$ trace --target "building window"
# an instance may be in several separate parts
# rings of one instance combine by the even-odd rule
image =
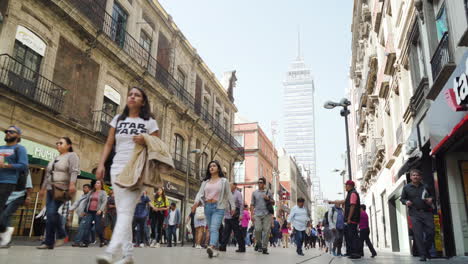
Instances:
[[[221,115],[221,114],[219,110],[216,110],[215,117],[215,119],[219,125],[221,122],[220,123]]]
[[[418,22],[416,22],[412,31],[411,36],[411,43],[410,47],[409,54],[410,65],[411,71],[410,71],[413,83],[413,89],[416,90],[420,83],[422,78],[426,76],[426,73],[424,60],[423,47],[420,38],[419,26]]]
[[[143,48],[149,53],[151,50],[152,41],[148,34],[147,34],[143,31],[141,31],[140,38],[140,43]]]
[[[200,178],[204,178],[207,171],[208,161],[208,154],[205,152],[201,154],[200,163]]]
[[[228,132],[229,130],[229,122],[227,118],[224,118],[224,127]]]
[[[448,26],[446,10],[445,3],[440,9],[438,14],[436,18],[436,23],[437,35],[439,42],[447,31],[448,33]]]
[[[244,147],[244,134],[235,134],[234,137],[237,142],[243,147]]]
[[[125,34],[126,26],[128,18],[128,15],[124,10],[118,3],[114,2],[113,10],[112,15],[112,19],[111,34],[112,38],[121,48],[124,46],[125,40]]]
[[[234,182],[238,183],[242,183],[245,182],[245,167],[244,162],[235,162],[234,167]]]
[[[180,85],[184,88],[185,88],[186,76],[183,71],[179,68],[177,72],[177,80]]]
[[[209,106],[209,99],[208,99],[205,97],[203,101],[203,107],[204,111],[208,112]]]
[[[174,158],[179,161],[181,161],[183,157],[184,143],[184,139],[181,135],[177,134],[175,134],[175,156]]]
[[[35,83],[38,76],[38,72],[39,72],[42,59],[41,55],[37,53],[27,46],[23,45],[20,41],[16,40],[14,47],[13,56],[18,63],[17,65],[16,62],[12,70],[17,74],[25,78],[25,79]]]

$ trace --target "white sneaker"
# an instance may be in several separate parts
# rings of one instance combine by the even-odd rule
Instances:
[[[201,245],[196,245],[196,249],[202,249]]]
[[[12,227],[7,227],[5,232],[1,233],[0,234],[0,246],[5,246],[9,244],[11,240],[11,237],[14,231],[14,228]]]
[[[97,264],[112,264],[113,262],[113,257],[111,255],[107,254],[102,254],[104,255],[98,255],[96,258],[96,260]]]
[[[151,248],[155,248],[156,246],[156,242],[154,241],[152,241],[150,245]]]
[[[144,242],[143,244],[142,242],[140,245],[141,248],[144,248],[145,246]]]
[[[160,248],[160,243],[156,243],[156,248]]]
[[[114,264],[134,264],[134,260],[132,256],[129,256],[125,257],[120,260],[115,262]]]
[[[219,251],[217,250],[213,250],[213,257],[218,257],[219,255]]]

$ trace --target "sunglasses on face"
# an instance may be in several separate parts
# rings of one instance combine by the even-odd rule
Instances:
[[[18,132],[14,130],[5,130],[4,133],[7,134],[17,134]]]

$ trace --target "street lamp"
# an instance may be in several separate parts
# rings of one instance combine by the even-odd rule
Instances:
[[[183,232],[182,233],[183,235],[181,243],[184,245],[184,241],[186,237],[187,233],[186,227],[187,209],[187,204],[189,197],[189,183],[190,165],[190,155],[188,155],[187,158],[187,169],[185,183],[185,195],[184,204],[183,209],[184,207],[183,214],[183,223],[182,228]],[[202,150],[198,149],[196,149],[189,151],[188,154],[200,154]]]
[[[352,180],[351,164],[350,153],[349,137],[348,126],[348,121],[347,117],[350,113],[350,112],[347,107],[351,105],[351,103],[348,99],[344,98],[339,102],[328,101],[324,103],[324,108],[328,109],[332,109],[338,106],[342,107],[344,108],[340,111],[340,115],[344,117],[345,122],[346,140],[347,148],[348,168],[348,174],[349,180]]]

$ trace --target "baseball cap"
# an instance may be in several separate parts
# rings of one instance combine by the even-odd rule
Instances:
[[[348,185],[355,186],[355,185],[354,181],[350,180],[346,181],[345,185]]]
[[[22,133],[22,132],[20,128],[16,126],[9,126],[9,128],[14,128],[18,133],[20,136]]]

